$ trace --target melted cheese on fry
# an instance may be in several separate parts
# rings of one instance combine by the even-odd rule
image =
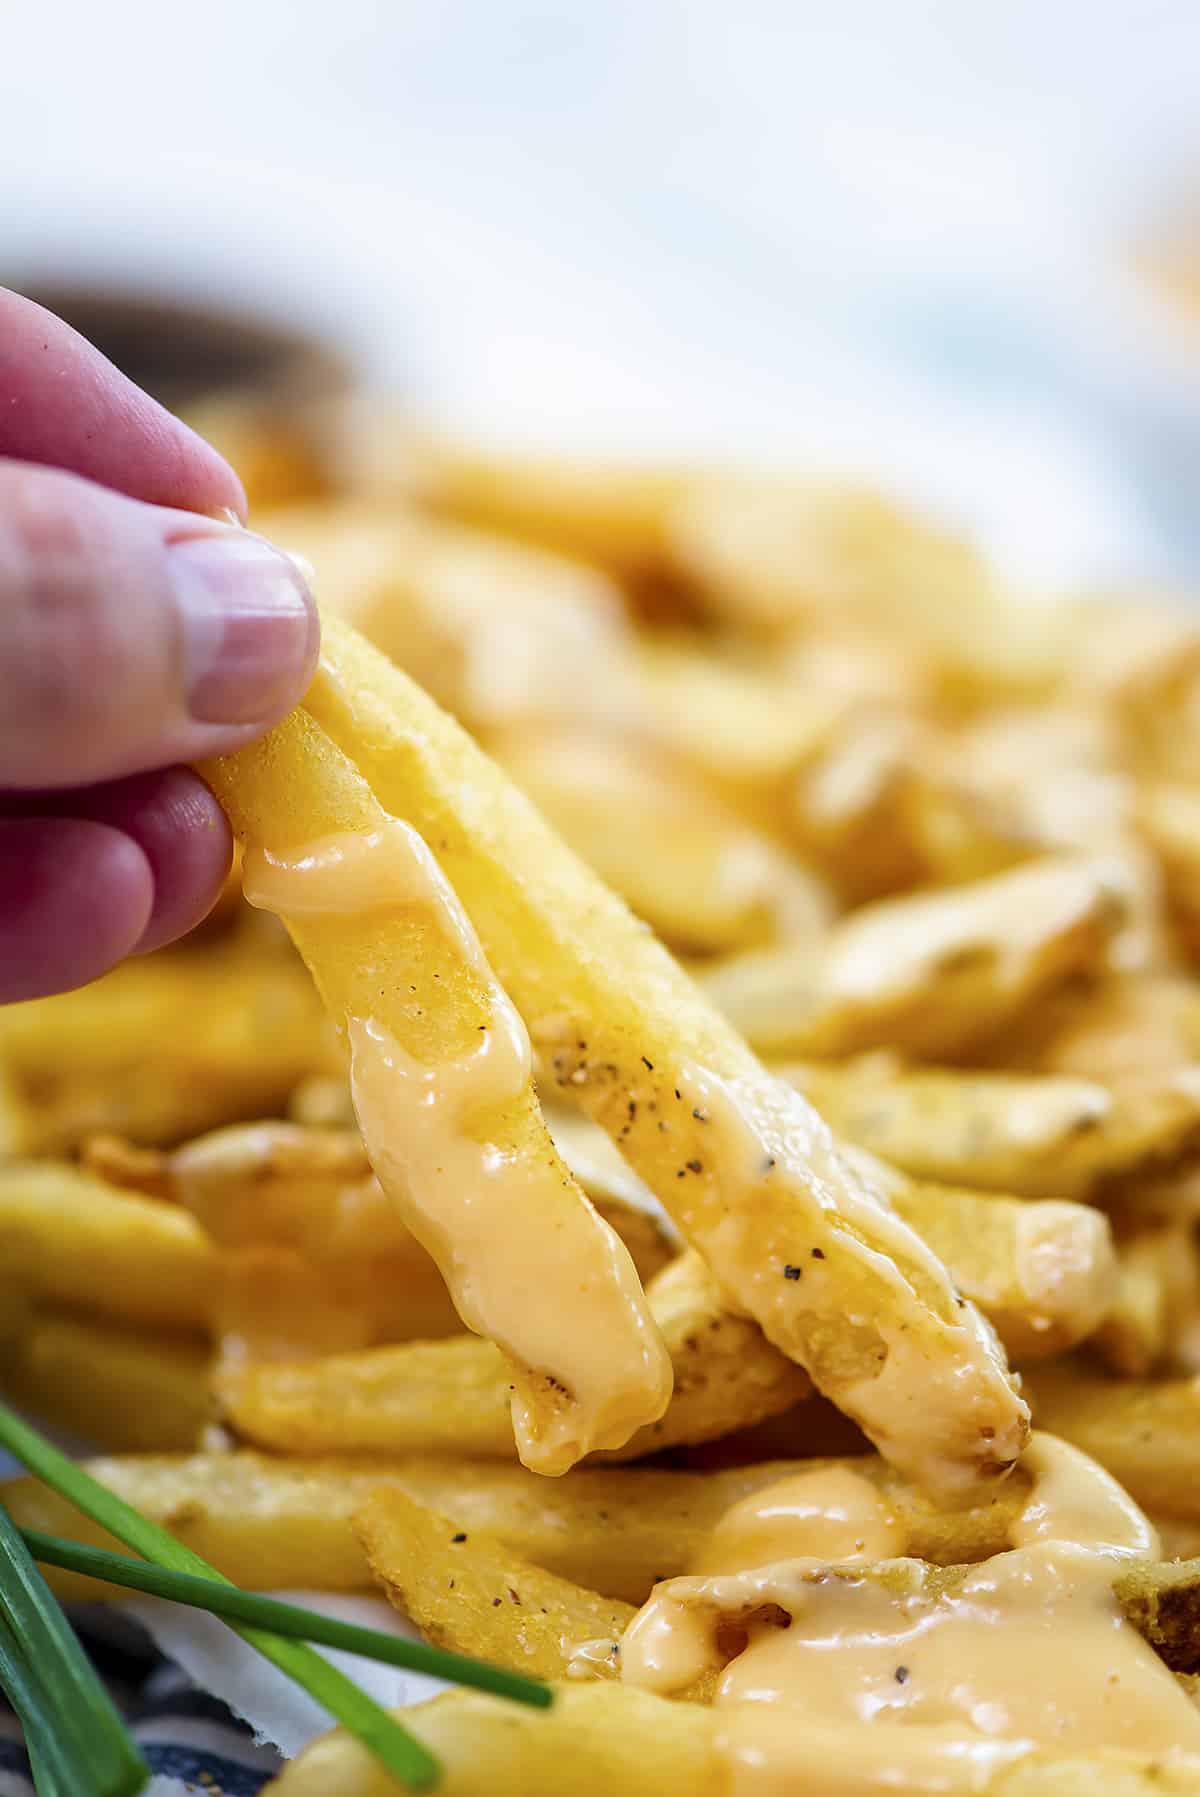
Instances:
[[[731,1304],[757,1316],[770,1340],[808,1369],[819,1387],[862,1426],[884,1455],[928,1487],[946,1493],[963,1492],[982,1472],[998,1470],[1014,1460],[1026,1441],[1027,1414],[990,1325],[956,1293],[946,1269],[923,1241],[842,1161],[830,1137],[816,1124],[801,1138],[795,1126],[810,1119],[785,1107],[768,1114],[753,1092],[694,1066],[678,1076],[684,1106],[703,1115],[711,1153],[690,1187],[692,1200],[683,1226],[714,1267]],[[773,1185],[789,1189],[798,1209],[793,1261],[780,1264],[763,1255],[761,1231],[737,1225],[741,1213],[730,1194]],[[857,1312],[846,1305],[846,1266],[869,1268],[896,1300]],[[926,1305],[924,1331],[911,1327],[910,1308],[915,1295]]]
[[[513,1391],[514,1424],[526,1463],[559,1474],[590,1450],[622,1447],[637,1428],[662,1416],[671,1392],[671,1370],[626,1250],[581,1196],[573,1207],[559,1202],[568,1176],[552,1155],[529,1166],[471,1126],[486,1111],[522,1094],[531,1080],[531,1048],[523,1022],[489,966],[473,926],[421,836],[403,821],[391,817],[380,831],[335,835],[307,845],[285,860],[257,851],[247,854],[243,883],[250,903],[287,915],[361,912],[411,904],[426,906],[486,993],[486,1023],[470,1053],[429,1067],[412,1059],[387,1029],[369,1015],[347,1017],[354,1104],[372,1164],[385,1191],[400,1203],[407,1225],[436,1260],[466,1326],[495,1341],[543,1376],[553,1422],[539,1421],[518,1388]]]
[[[714,1532],[697,1574],[658,1586],[626,1633],[621,1649],[622,1679],[653,1691],[672,1694],[717,1674],[718,1751],[728,1769],[731,1797],[865,1797],[888,1787],[920,1792],[944,1790],[968,1765],[984,1790],[990,1773],[1040,1744],[1068,1751],[1115,1747],[1154,1753],[1200,1749],[1200,1717],[1176,1680],[1121,1612],[1112,1587],[1120,1563],[1157,1557],[1155,1530],[1117,1482],[1074,1447],[1038,1434],[1024,1462],[1034,1479],[1030,1497],[1010,1532],[1011,1547],[952,1581],[916,1560],[877,1560],[896,1549],[886,1505],[871,1483],[845,1470],[799,1475],[736,1506]],[[814,1730],[837,1750],[833,1760],[818,1749]]]

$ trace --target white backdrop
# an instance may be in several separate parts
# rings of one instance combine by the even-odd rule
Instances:
[[[327,327],[449,423],[502,436],[634,451],[696,449],[863,469],[965,518],[1029,573],[1056,577],[1200,565],[1200,444],[1193,401],[1200,365],[1150,341],[1119,257],[1147,206],[1200,151],[1200,9],[1188,0],[923,0],[452,0],[215,0],[187,10],[148,0],[0,0],[0,268],[9,280],[49,273],[133,278],[260,304]]]

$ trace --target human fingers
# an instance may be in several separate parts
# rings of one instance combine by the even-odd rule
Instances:
[[[247,502],[240,481],[216,451],[133,384],[81,336],[41,306],[0,287],[0,456],[64,469],[146,502],[214,515],[229,510],[244,519]]]
[[[71,789],[231,750],[271,725],[301,697],[315,666],[319,634],[315,605],[293,560],[240,528],[130,500],[74,475],[18,462],[0,462],[0,789]]]
[[[230,866],[233,845],[227,819],[207,786],[188,769],[173,767],[78,791],[0,796],[0,823],[23,819],[60,820],[66,825],[83,819],[122,833],[143,852],[153,883],[151,911],[129,952],[144,953],[177,939],[201,921],[218,898]],[[4,889],[10,882],[11,860],[0,863],[0,913],[3,917]]]

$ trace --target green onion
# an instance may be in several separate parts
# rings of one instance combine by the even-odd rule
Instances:
[[[80,1762],[91,1768],[93,1785],[101,1797],[134,1797],[149,1779],[149,1768],[138,1751],[109,1696],[6,1511],[0,1505],[0,1607],[54,1707],[61,1731]]]
[[[89,1764],[74,1736],[65,1736],[60,1727],[60,1718],[9,1622],[0,1619],[0,1683],[22,1727],[39,1797],[92,1797],[97,1790]]]
[[[352,1652],[379,1662],[438,1677],[538,1707],[551,1707],[553,1689],[547,1684],[482,1661],[352,1623],[217,1582],[168,1569],[29,1528],[20,1534],[35,1560],[167,1599],[280,1634]]]
[[[441,1766],[433,1755],[347,1677],[306,1644],[251,1627],[231,1623],[235,1631],[309,1693],[312,1698],[359,1739],[397,1777],[414,1789],[430,1789],[438,1780]],[[86,1515],[145,1558],[158,1565],[230,1585],[230,1581],[191,1550],[101,1485],[6,1406],[0,1404],[0,1444]]]

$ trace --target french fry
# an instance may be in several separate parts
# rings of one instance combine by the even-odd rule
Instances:
[[[824,885],[763,833],[751,828],[698,781],[670,767],[645,749],[611,736],[542,731],[492,743],[492,753],[566,841],[673,948],[682,954],[722,954],[778,939],[819,935],[832,919],[832,899]]]
[[[1000,1044],[1001,1064],[1047,1074],[1065,1074],[1112,1086],[1143,1085],[1147,1079],[1169,1076],[1200,1061],[1200,991],[1193,981],[1170,974],[1104,978],[1082,990],[1062,994],[1025,1022],[1023,1039]]]
[[[357,1127],[348,1078],[328,1075],[313,1075],[300,1082],[289,1096],[287,1107],[287,1119],[306,1128],[351,1129]]]
[[[1029,1480],[1021,1468],[973,1507],[942,1510],[875,1456],[772,1461],[694,1472],[652,1466],[578,1467],[558,1481],[548,1481],[520,1466],[424,1454],[397,1459],[274,1457],[240,1450],[177,1455],[147,1454],[88,1461],[89,1472],[140,1510],[184,1538],[237,1582],[269,1586],[354,1590],[368,1583],[365,1561],[350,1532],[350,1518],[372,1490],[394,1486],[417,1502],[452,1517],[460,1527],[500,1536],[517,1554],[549,1571],[631,1604],[643,1603],[655,1581],[690,1571],[728,1507],[779,1481],[842,1466],[875,1483],[904,1533],[907,1552],[940,1565],[979,1560],[1006,1548],[1009,1528],[1029,1498]],[[41,1483],[22,1477],[0,1485],[1,1498],[22,1527],[41,1527],[82,1541],[111,1545],[98,1529]],[[95,1595],[94,1584],[55,1573],[65,1592]]]
[[[512,1379],[501,1351],[492,1343],[464,1334],[438,1341],[409,1343],[297,1360],[226,1360],[213,1375],[222,1416],[239,1436],[271,1451],[289,1454],[384,1454],[460,1452],[470,1457],[510,1459],[516,1451],[510,1412]]]
[[[1117,1243],[1118,1273],[1113,1303],[1095,1339],[1095,1347],[1110,1370],[1126,1376],[1143,1377],[1175,1359],[1178,1371],[1196,1345],[1186,1337],[1200,1315],[1200,1267],[1193,1219],[1189,1218],[1161,1223],[1153,1221],[1120,1230]]]
[[[116,1135],[102,1133],[84,1138],[79,1147],[78,1162],[81,1169],[110,1186],[161,1199],[173,1199],[166,1157],[160,1149],[141,1146]]]
[[[338,1067],[338,1057],[309,981],[296,959],[236,942],[202,951],[183,949],[130,960],[91,985],[70,993],[0,1009],[0,1058],[20,1119],[10,1151],[27,1155],[63,1154],[93,1132],[108,1131],[144,1144],[170,1143],[224,1122],[281,1109],[294,1085],[309,1073]]]
[[[370,1491],[390,1477],[388,1467],[326,1460],[278,1459],[240,1452],[146,1453],[95,1458],[85,1462],[88,1471],[102,1484],[199,1553],[234,1582],[258,1589],[308,1588],[341,1591],[361,1590],[371,1582],[363,1553],[352,1532],[351,1517]],[[72,1539],[122,1552],[119,1543],[54,1490],[31,1477],[19,1477],[0,1484],[4,1505],[18,1525],[62,1534]],[[75,1574],[49,1572],[56,1591],[75,1600],[111,1595],[111,1588]]]
[[[726,1773],[714,1754],[714,1713],[697,1705],[673,1702],[613,1684],[562,1685],[549,1712],[535,1710],[461,1689],[395,1714],[441,1760],[439,1789],[444,1797],[564,1797],[566,1777],[573,1797],[724,1797],[728,1790]],[[315,1741],[266,1788],[270,1797],[394,1797],[395,1781],[354,1737],[338,1730]],[[1099,1797],[1151,1797],[1147,1786],[1097,1791]],[[1067,1786],[1045,1791],[1045,1797],[1065,1797]],[[1030,1791],[1012,1797],[1044,1797]]]
[[[729,1312],[711,1272],[698,1253],[691,1249],[657,1275],[647,1294],[671,1358],[674,1374],[673,1398],[663,1418],[645,1426],[624,1446],[607,1457],[629,1459],[679,1444],[711,1440],[786,1410],[812,1392],[807,1374],[768,1342],[756,1324]]]
[[[590,1206],[553,1149],[535,1097],[520,1024],[478,947],[472,928],[425,846],[411,834],[399,840],[400,859],[350,922],[339,902],[308,896],[302,880],[284,917],[339,1027],[350,1034],[358,1080],[356,1103],[384,1190],[437,1262],[464,1323],[501,1345],[509,1359],[514,1431],[524,1460],[556,1474],[596,1447],[620,1445],[638,1426],[661,1415],[670,1395],[670,1370],[627,1252]],[[261,742],[205,770],[253,864],[268,872],[325,838],[350,832],[396,843],[395,830],[365,778],[307,711],[297,710]],[[451,1094],[464,1083],[465,1121],[441,1111],[441,1129],[426,1099],[438,1068]],[[567,1333],[545,1293],[564,1286],[576,1326]],[[377,1062],[379,1072],[367,1091],[365,1069]],[[411,1114],[403,1120],[396,1110],[406,1095]]]
[[[462,1337],[282,1364],[229,1363],[215,1377],[223,1413],[239,1434],[261,1446],[290,1453],[372,1453],[455,1452],[486,1458],[510,1458],[515,1450],[508,1410],[510,1381],[502,1358],[491,1343]],[[692,1252],[657,1274],[647,1295],[671,1357],[675,1390],[664,1417],[644,1427],[608,1457],[626,1459],[682,1443],[709,1440],[789,1408],[811,1390],[806,1374],[766,1341],[754,1323],[729,1314],[702,1260]]]
[[[947,749],[931,730],[909,714],[874,706],[867,717],[852,711],[831,733],[819,752],[798,772],[788,795],[788,814],[800,849],[832,880],[847,903],[859,903],[920,886],[941,883],[955,884],[985,878],[1027,860],[1043,846],[1014,809],[946,773]]]
[[[824,941],[757,951],[722,963],[704,982],[709,995],[761,1053],[835,1058],[886,1045],[927,1059],[952,1058],[984,1044],[1070,977],[1096,969],[1121,915],[1119,898],[1103,861],[1049,859],[955,889],[880,901],[842,920]]]
[[[670,521],[673,551],[713,611],[742,625],[774,632],[817,621],[844,625],[894,617],[899,607],[914,643],[919,640],[923,617],[950,584],[960,608],[981,584],[982,570],[969,548],[916,522],[909,514],[868,489],[811,480],[723,476],[697,480],[681,495]]]
[[[906,1067],[891,1055],[879,1054],[838,1065],[786,1064],[780,1071],[794,1081],[838,1133],[919,1179],[1030,1197],[1083,1198],[1138,1170],[1168,1166],[1190,1148],[1200,1132],[1200,1077],[1194,1068],[1145,1081],[1141,1086],[1112,1090],[1087,1079],[980,1071]]]
[[[565,1677],[572,1649],[587,1638],[618,1639],[635,1614],[634,1608],[549,1572],[518,1556],[501,1538],[476,1530],[469,1530],[393,1488],[368,1498],[353,1520],[373,1574],[397,1609],[414,1621],[431,1643],[546,1678]]]
[[[1025,1376],[1039,1427],[1063,1437],[1089,1454],[1122,1483],[1137,1502],[1153,1512],[1181,1518],[1200,1518],[1200,1486],[1196,1479],[1196,1443],[1200,1436],[1200,1383],[1191,1378],[1156,1380],[1115,1379],[1072,1360],[1055,1365],[1034,1368]]]
[[[726,1293],[902,1466],[937,1487],[965,1489],[1015,1457],[1025,1437],[1026,1414],[985,1326],[956,1297],[942,1267],[840,1160],[814,1113],[765,1073],[736,1035],[632,917],[563,847],[466,736],[400,673],[334,621],[325,635],[325,669],[305,702],[333,739],[355,755],[385,808],[416,827],[437,851],[483,938],[491,962],[519,1005],[551,1076],[616,1139],[630,1162],[709,1262]]]
[[[444,1772],[438,1789],[447,1797],[564,1797],[564,1768],[569,1767],[571,1797],[729,1797],[730,1765],[717,1748],[722,1713],[694,1703],[671,1701],[615,1683],[563,1684],[556,1690],[554,1707],[545,1713],[465,1690],[444,1693],[430,1702],[396,1711],[396,1717],[439,1757]],[[938,1788],[947,1797],[1143,1797],[1193,1797],[1200,1784],[1200,1756],[1113,1750],[1070,1754],[1019,1745],[980,1782],[979,1765],[966,1756],[945,1762]],[[316,1740],[263,1791],[267,1797],[393,1797],[395,1783],[356,1738],[339,1729]],[[842,1725],[818,1724],[806,1717],[800,1731],[793,1716],[777,1717],[756,1704],[755,1727],[761,1739],[771,1734],[800,1758],[810,1791],[813,1767],[838,1767],[846,1751]]]
[[[1191,786],[1163,783],[1146,786],[1139,798],[1137,823],[1162,866],[1171,914],[1191,959],[1200,947],[1200,794]]]
[[[267,533],[320,568],[333,607],[464,721],[479,729],[579,718],[582,709],[619,726],[635,701],[630,686],[633,640],[621,593],[599,571],[563,557],[390,505],[342,501],[285,510],[264,523]]]
[[[434,1338],[458,1333],[462,1327],[439,1270],[374,1180],[358,1131],[310,1130],[275,1122],[229,1127],[186,1144],[168,1159],[172,1189],[223,1251],[212,1305],[215,1322],[231,1353],[282,1359],[361,1348],[388,1341]]]
[[[132,1329],[47,1308],[36,1312],[17,1342],[8,1346],[0,1360],[0,1390],[32,1414],[71,1433],[92,1446],[119,1452],[188,1450],[196,1446],[213,1415],[208,1385],[210,1353],[206,1340],[184,1334]]]
[[[0,1263],[6,1276],[26,1285],[40,1299],[96,1312],[119,1321],[181,1329],[206,1329],[210,1318],[217,1257],[205,1234],[177,1206],[114,1187],[67,1163],[23,1161],[0,1165]]]
[[[350,1351],[396,1341],[436,1339],[460,1333],[462,1326],[437,1265],[408,1229],[372,1175],[358,1131],[307,1128],[275,1121],[234,1126],[202,1136],[163,1159],[160,1175],[171,1195],[190,1210],[221,1251],[207,1308],[232,1357],[283,1360]],[[648,1279],[677,1252],[677,1246],[605,1136],[585,1120],[562,1112],[554,1123],[571,1145],[565,1164],[582,1163],[581,1185],[629,1250],[640,1279]]]
[[[446,442],[409,446],[409,474],[433,509],[475,525],[591,562],[616,574],[636,591],[646,589],[649,602],[659,597],[670,575],[668,525],[672,509],[693,478],[688,471],[530,455],[490,455],[480,449]],[[378,467],[378,452],[369,459],[369,467]]]
[[[851,703],[846,693],[825,683],[798,690],[795,682],[782,674],[774,657],[749,661],[721,658],[688,640],[648,641],[642,643],[633,681],[640,703],[631,724],[652,744],[703,777],[706,783],[766,829],[776,829],[794,777],[819,751]]]
[[[951,1271],[961,1292],[979,1306],[996,1329],[1010,1356],[1018,1361],[1041,1360],[1074,1346],[1108,1323],[1119,1292],[1118,1266],[1107,1217],[1087,1206],[1052,1200],[1031,1202],[926,1184],[902,1184],[891,1200],[899,1214],[926,1240]]]

